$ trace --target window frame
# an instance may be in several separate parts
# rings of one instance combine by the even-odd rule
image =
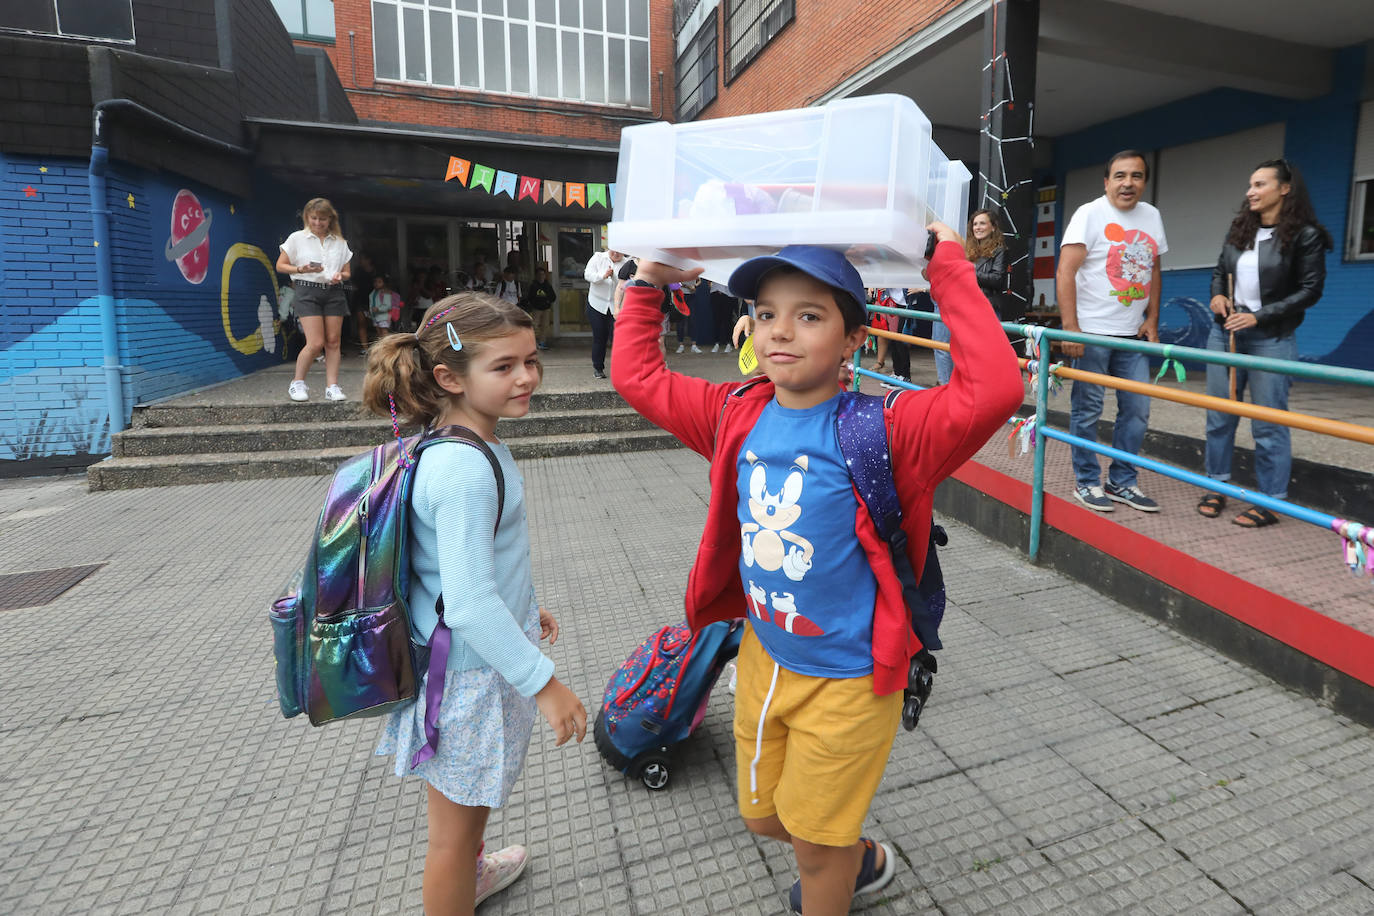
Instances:
[[[133,0],[123,0],[128,5],[130,33],[131,37],[127,39],[86,35],[62,30],[58,0],[47,0],[52,10],[54,31],[26,29],[0,25],[0,34],[11,34],[30,35],[132,46],[137,45],[137,28],[133,10]]]
[[[720,42],[719,9],[715,9],[705,18],[686,44],[684,51],[675,58],[675,111],[678,122],[692,120],[717,99],[718,93]],[[687,95],[684,91],[684,63],[690,56],[692,60],[687,65],[694,73],[703,60],[709,59],[709,73],[703,74],[692,90],[696,100],[695,108],[684,108],[683,101]],[[702,47],[704,41],[708,43],[710,47]],[[709,92],[705,90],[709,80]]]
[[[299,33],[287,29],[288,35],[294,40],[299,40],[325,44],[335,44],[337,40],[337,30],[334,19],[331,15],[331,26],[335,31],[331,34],[316,33],[309,30],[310,24],[308,13],[308,0],[270,0],[275,10],[277,3],[298,3],[300,8],[301,21],[306,30]],[[335,5],[334,0],[329,0],[332,9]]]
[[[747,35],[757,27],[760,37],[758,45],[732,68],[731,51],[738,37],[732,29],[736,13],[748,0],[724,0],[723,53],[722,79],[726,87],[734,82],[777,36],[783,33],[796,19],[796,0],[758,0],[760,7],[759,14],[739,31],[739,35]],[[773,11],[786,8],[785,18],[772,34],[764,35],[763,23]]]
[[[1374,203],[1374,174],[1355,175],[1352,181],[1349,212],[1349,222],[1346,235],[1345,260],[1353,262],[1374,261],[1374,248],[1367,252],[1361,252],[1361,231],[1364,227],[1365,215],[1369,213],[1370,223],[1374,225]]]
[[[645,37],[633,36],[619,26],[610,26],[606,17],[606,0],[601,0],[602,28],[590,30],[582,25],[582,1],[577,0],[577,26],[562,23],[562,3],[553,4],[554,22],[538,20],[536,0],[528,0],[526,18],[514,18],[507,13],[484,13],[479,2],[477,10],[457,10],[456,5],[430,6],[427,0],[369,0],[373,39],[373,78],[379,83],[499,95],[572,104],[653,111],[653,50],[652,5],[650,0],[627,0],[644,5],[647,27]],[[452,84],[433,82],[430,10],[448,13],[455,59]],[[398,77],[382,76],[377,73],[376,17],[378,9],[395,10],[397,42],[396,55]],[[406,36],[403,11],[409,9],[424,11],[425,80],[406,78]],[[483,28],[488,21],[500,22],[505,43],[503,88],[486,88],[486,45]],[[460,19],[476,22],[477,85],[463,84],[458,56]],[[587,36],[598,36],[602,42],[601,88],[605,101],[587,100],[586,57]],[[528,91],[511,90],[511,26],[524,26]],[[540,30],[552,30],[555,51],[546,65],[553,70],[558,96],[540,94],[540,58],[537,51]],[[563,67],[566,36],[575,36],[578,64],[578,91],[575,97],[565,93]],[[648,66],[644,74],[644,105],[634,104],[635,91],[629,75],[634,43],[643,45]],[[622,64],[625,77],[624,101],[611,101],[611,38],[622,42]]]

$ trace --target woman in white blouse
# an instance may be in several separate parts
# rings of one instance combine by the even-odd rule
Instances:
[[[305,380],[310,364],[323,352],[325,359],[326,384],[325,397],[331,401],[344,401],[346,397],[338,384],[342,324],[348,313],[348,302],[342,284],[349,279],[352,254],[340,232],[337,212],[326,198],[314,198],[302,210],[303,228],[291,234],[282,244],[276,267],[278,271],[292,276],[294,290],[293,307],[307,341],[297,359],[294,378],[287,392],[293,401],[308,401],[309,395]]]

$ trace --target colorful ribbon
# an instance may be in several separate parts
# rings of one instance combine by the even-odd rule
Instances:
[[[425,691],[426,707],[424,721],[426,743],[414,753],[411,764],[412,769],[435,755],[440,738],[438,725],[444,690],[447,665],[451,644],[451,632],[444,621],[442,599],[436,608],[438,620],[429,641],[430,656],[427,671]]]
[[[1337,519],[1332,522],[1332,529],[1342,537],[1343,561],[1353,576],[1374,578],[1374,529],[1349,520]]]
[[[1172,345],[1165,345],[1163,348],[1163,361],[1157,374],[1154,381],[1158,383],[1172,365],[1177,380],[1181,385],[1185,380],[1186,376],[1186,372],[1182,363],[1172,357]]]
[[[1036,418],[1032,416],[1019,420],[1014,426],[1008,437],[1008,451],[1010,458],[1025,454],[1036,445]]]

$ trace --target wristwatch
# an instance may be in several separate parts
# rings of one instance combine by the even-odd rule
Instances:
[[[663,287],[640,278],[636,277],[625,283],[626,288],[633,287],[647,287],[663,291]]]

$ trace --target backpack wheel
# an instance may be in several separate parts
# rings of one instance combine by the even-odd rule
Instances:
[[[638,775],[645,786],[650,790],[659,791],[666,788],[670,780],[670,772],[669,761],[665,756],[654,755],[645,759],[640,766]]]

